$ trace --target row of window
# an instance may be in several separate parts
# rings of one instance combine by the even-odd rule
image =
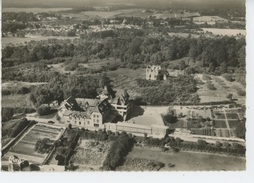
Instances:
[[[99,124],[94,124],[94,127],[99,127]],[[74,124],[77,125],[77,121],[74,121]],[[90,122],[88,120],[87,122],[88,126]],[[81,122],[78,122],[78,125],[81,125]],[[70,123],[70,121],[66,121],[69,123]],[[85,123],[84,124],[85,126]]]
[[[81,119],[79,115],[79,117],[74,116],[73,119],[75,119],[76,121],[76,119],[80,120]],[[100,118],[100,115],[95,115],[94,113],[93,117],[96,118]],[[72,116],[69,116],[70,121],[72,118]]]

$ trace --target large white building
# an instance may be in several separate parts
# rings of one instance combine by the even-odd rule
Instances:
[[[97,130],[102,129],[109,130],[115,132],[119,132],[123,131],[137,135],[142,136],[149,136],[161,138],[164,137],[167,132],[168,127],[163,124],[158,124],[158,120],[162,121],[161,117],[157,118],[151,118],[154,116],[141,115],[141,118],[136,119],[135,117],[132,119],[133,104],[131,100],[127,91],[121,90],[115,92],[107,87],[105,87],[99,94],[98,98],[94,99],[89,99],[69,97],[68,99],[63,102],[59,109],[58,114],[60,122],[66,124],[71,124],[74,126],[91,130]],[[133,120],[137,120],[136,123],[132,122]]]

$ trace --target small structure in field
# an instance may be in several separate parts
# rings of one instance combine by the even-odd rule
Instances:
[[[159,70],[161,70],[161,66],[155,65],[147,65],[146,72],[146,80],[156,80],[159,73]]]

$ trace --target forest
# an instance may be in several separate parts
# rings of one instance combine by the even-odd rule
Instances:
[[[14,47],[9,45],[2,50],[2,63],[4,68],[28,62],[37,62],[41,60],[48,60],[56,58],[71,57],[83,57],[85,62],[95,59],[105,59],[113,58],[114,60],[119,59],[121,63],[125,64],[129,63],[137,65],[150,63],[157,64],[162,64],[167,61],[171,61],[176,59],[180,59],[184,57],[189,57],[193,60],[191,65],[199,66],[194,68],[193,73],[200,73],[205,72],[217,75],[224,73],[233,73],[240,70],[245,70],[245,40],[226,36],[216,39],[201,37],[199,39],[188,37],[190,38],[170,37],[149,37],[144,33],[140,34],[141,31],[123,30],[118,32],[116,36],[101,38],[94,37],[79,44],[69,43],[71,44],[36,44],[28,46],[26,45]]]

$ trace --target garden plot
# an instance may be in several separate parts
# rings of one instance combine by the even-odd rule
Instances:
[[[77,171],[92,170],[101,170],[101,168],[106,157],[111,144],[110,142],[101,141],[89,140],[83,140],[85,139],[81,140],[75,151],[75,154],[72,156],[70,161],[72,161],[76,167],[77,164],[78,168]]]
[[[36,152],[35,151],[35,145],[37,141],[37,140],[47,138],[54,141],[60,138],[61,135],[63,131],[63,129],[46,125],[35,125],[35,126],[22,136],[20,140],[15,144],[5,156],[8,157],[11,155],[15,155],[19,157],[27,160],[33,163],[40,164],[44,161],[48,154],[43,154]]]
[[[214,120],[214,124],[213,122],[214,125],[212,125],[216,128],[227,128],[226,121],[224,120]]]

